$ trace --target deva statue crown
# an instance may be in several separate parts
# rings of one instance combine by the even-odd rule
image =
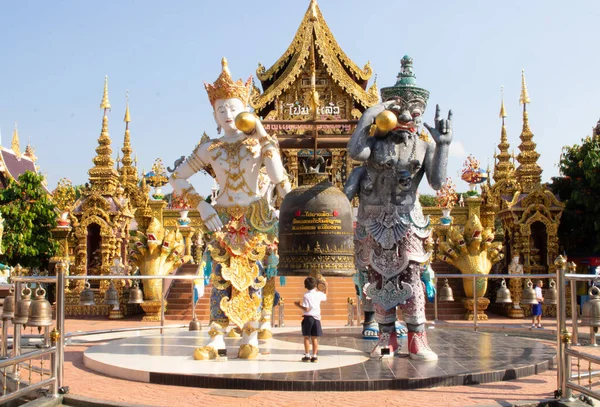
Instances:
[[[381,93],[382,101],[387,101],[393,99],[400,99],[408,104],[415,103],[422,104],[422,111],[425,110],[429,96],[429,91],[416,86],[416,77],[413,71],[413,59],[406,54],[401,61],[401,70],[397,77],[398,80],[394,86],[382,88]]]
[[[214,107],[215,102],[220,99],[238,98],[246,105],[247,105],[251,90],[252,76],[244,84],[241,79],[235,82],[232,80],[228,65],[226,58],[222,58],[222,72],[214,84],[204,83],[211,105]]]

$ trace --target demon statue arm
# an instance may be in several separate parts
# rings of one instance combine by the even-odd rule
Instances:
[[[423,124],[428,130],[434,141],[434,145],[429,143],[425,157],[425,169],[428,181],[430,185],[434,190],[438,190],[442,185],[446,177],[446,170],[450,144],[452,140],[452,112],[450,109],[447,119],[442,119],[440,113],[440,108],[438,104],[436,108],[434,128],[426,123]]]

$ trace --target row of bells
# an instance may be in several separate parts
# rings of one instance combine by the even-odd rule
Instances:
[[[21,292],[21,298],[15,303],[14,289],[11,287],[9,295],[4,299],[3,311],[1,315],[1,319],[11,319],[14,324],[19,324],[38,327],[43,327],[52,325],[52,308],[50,302],[45,298],[46,292],[41,286],[37,288],[34,298],[32,300],[32,290],[26,285]]]
[[[520,304],[526,305],[538,304],[537,297],[531,281],[527,279],[527,287],[523,292]],[[512,303],[510,291],[507,287],[504,279],[502,279],[501,286],[496,293],[496,303]],[[544,300],[544,304],[551,305],[557,304],[557,298],[558,298],[555,281],[550,279],[550,287],[547,291]],[[446,278],[444,285],[441,289],[437,299],[440,301],[454,301],[452,290]],[[600,316],[600,295],[598,295],[597,297],[599,314]],[[600,320],[598,326],[600,326]]]
[[[84,290],[80,293],[80,305],[91,306],[95,305],[94,292],[91,290],[89,282],[86,281]],[[129,294],[128,304],[140,304],[144,302],[143,297],[143,293],[137,282],[134,282]],[[103,304],[106,305],[119,305],[118,293],[111,280],[110,286],[105,293]]]

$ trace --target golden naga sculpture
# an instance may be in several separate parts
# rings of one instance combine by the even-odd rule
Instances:
[[[171,273],[181,265],[191,260],[191,256],[183,254],[185,249],[183,237],[179,229],[166,231],[156,217],[152,219],[145,234],[138,232],[130,252],[130,262],[138,267],[142,276],[163,276]],[[160,312],[160,302],[162,295],[162,280],[143,280],[143,288],[145,303],[141,306],[147,314],[152,314],[145,320],[156,320]]]
[[[443,240],[439,245],[440,253],[438,257],[442,260],[456,267],[464,274],[489,274],[492,266],[503,258],[502,249],[502,244],[498,242],[493,243],[494,233],[491,228],[483,228],[479,217],[475,214],[471,214],[463,228],[452,226],[448,228],[444,228],[439,231]],[[483,297],[487,288],[487,279],[476,279],[477,297]],[[464,278],[463,285],[466,297],[473,297],[473,283],[472,278]]]

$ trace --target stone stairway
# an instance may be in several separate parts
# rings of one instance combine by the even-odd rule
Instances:
[[[356,293],[352,277],[326,277],[329,288],[327,301],[321,305],[323,321],[347,322],[347,304],[348,296],[356,300]],[[192,319],[192,285],[191,281],[181,280],[173,280],[167,299],[168,304],[165,316],[167,320],[181,320],[188,321]],[[301,301],[305,291],[303,283],[305,277],[286,277],[286,285],[282,287],[279,283],[279,278],[276,279],[276,288],[285,304],[285,322],[299,322],[302,318],[302,312],[293,305],[294,301]],[[438,302],[438,320],[463,320],[466,312],[460,298],[455,294],[455,302]],[[212,285],[205,286],[204,296],[200,298],[196,306],[196,316],[203,323],[208,323],[210,316],[210,294]],[[195,274],[198,266],[187,264],[178,270],[178,274]],[[434,305],[428,302],[426,306],[426,315],[429,322],[434,319]],[[460,293],[459,289],[460,280],[451,283],[455,293]],[[443,284],[438,283],[438,291]],[[277,319],[274,314],[275,322]]]
[[[327,281],[329,286],[328,299],[321,307],[323,319],[333,321],[347,321],[347,297],[356,298],[352,277],[328,277]],[[168,305],[164,316],[169,320],[191,320],[192,316],[191,304],[192,300],[192,293],[191,282],[182,280],[174,280],[170,289],[167,299]],[[302,317],[302,311],[293,305],[293,301],[301,301],[305,291],[303,283],[305,277],[286,277],[286,285],[282,287],[279,283],[279,278],[277,278],[276,289],[284,300],[285,306],[285,322],[300,321]],[[196,316],[203,323],[208,322],[210,318],[210,313],[209,309],[212,286],[208,285],[205,289],[205,294],[198,302],[196,306]],[[186,272],[180,270],[179,275]]]

